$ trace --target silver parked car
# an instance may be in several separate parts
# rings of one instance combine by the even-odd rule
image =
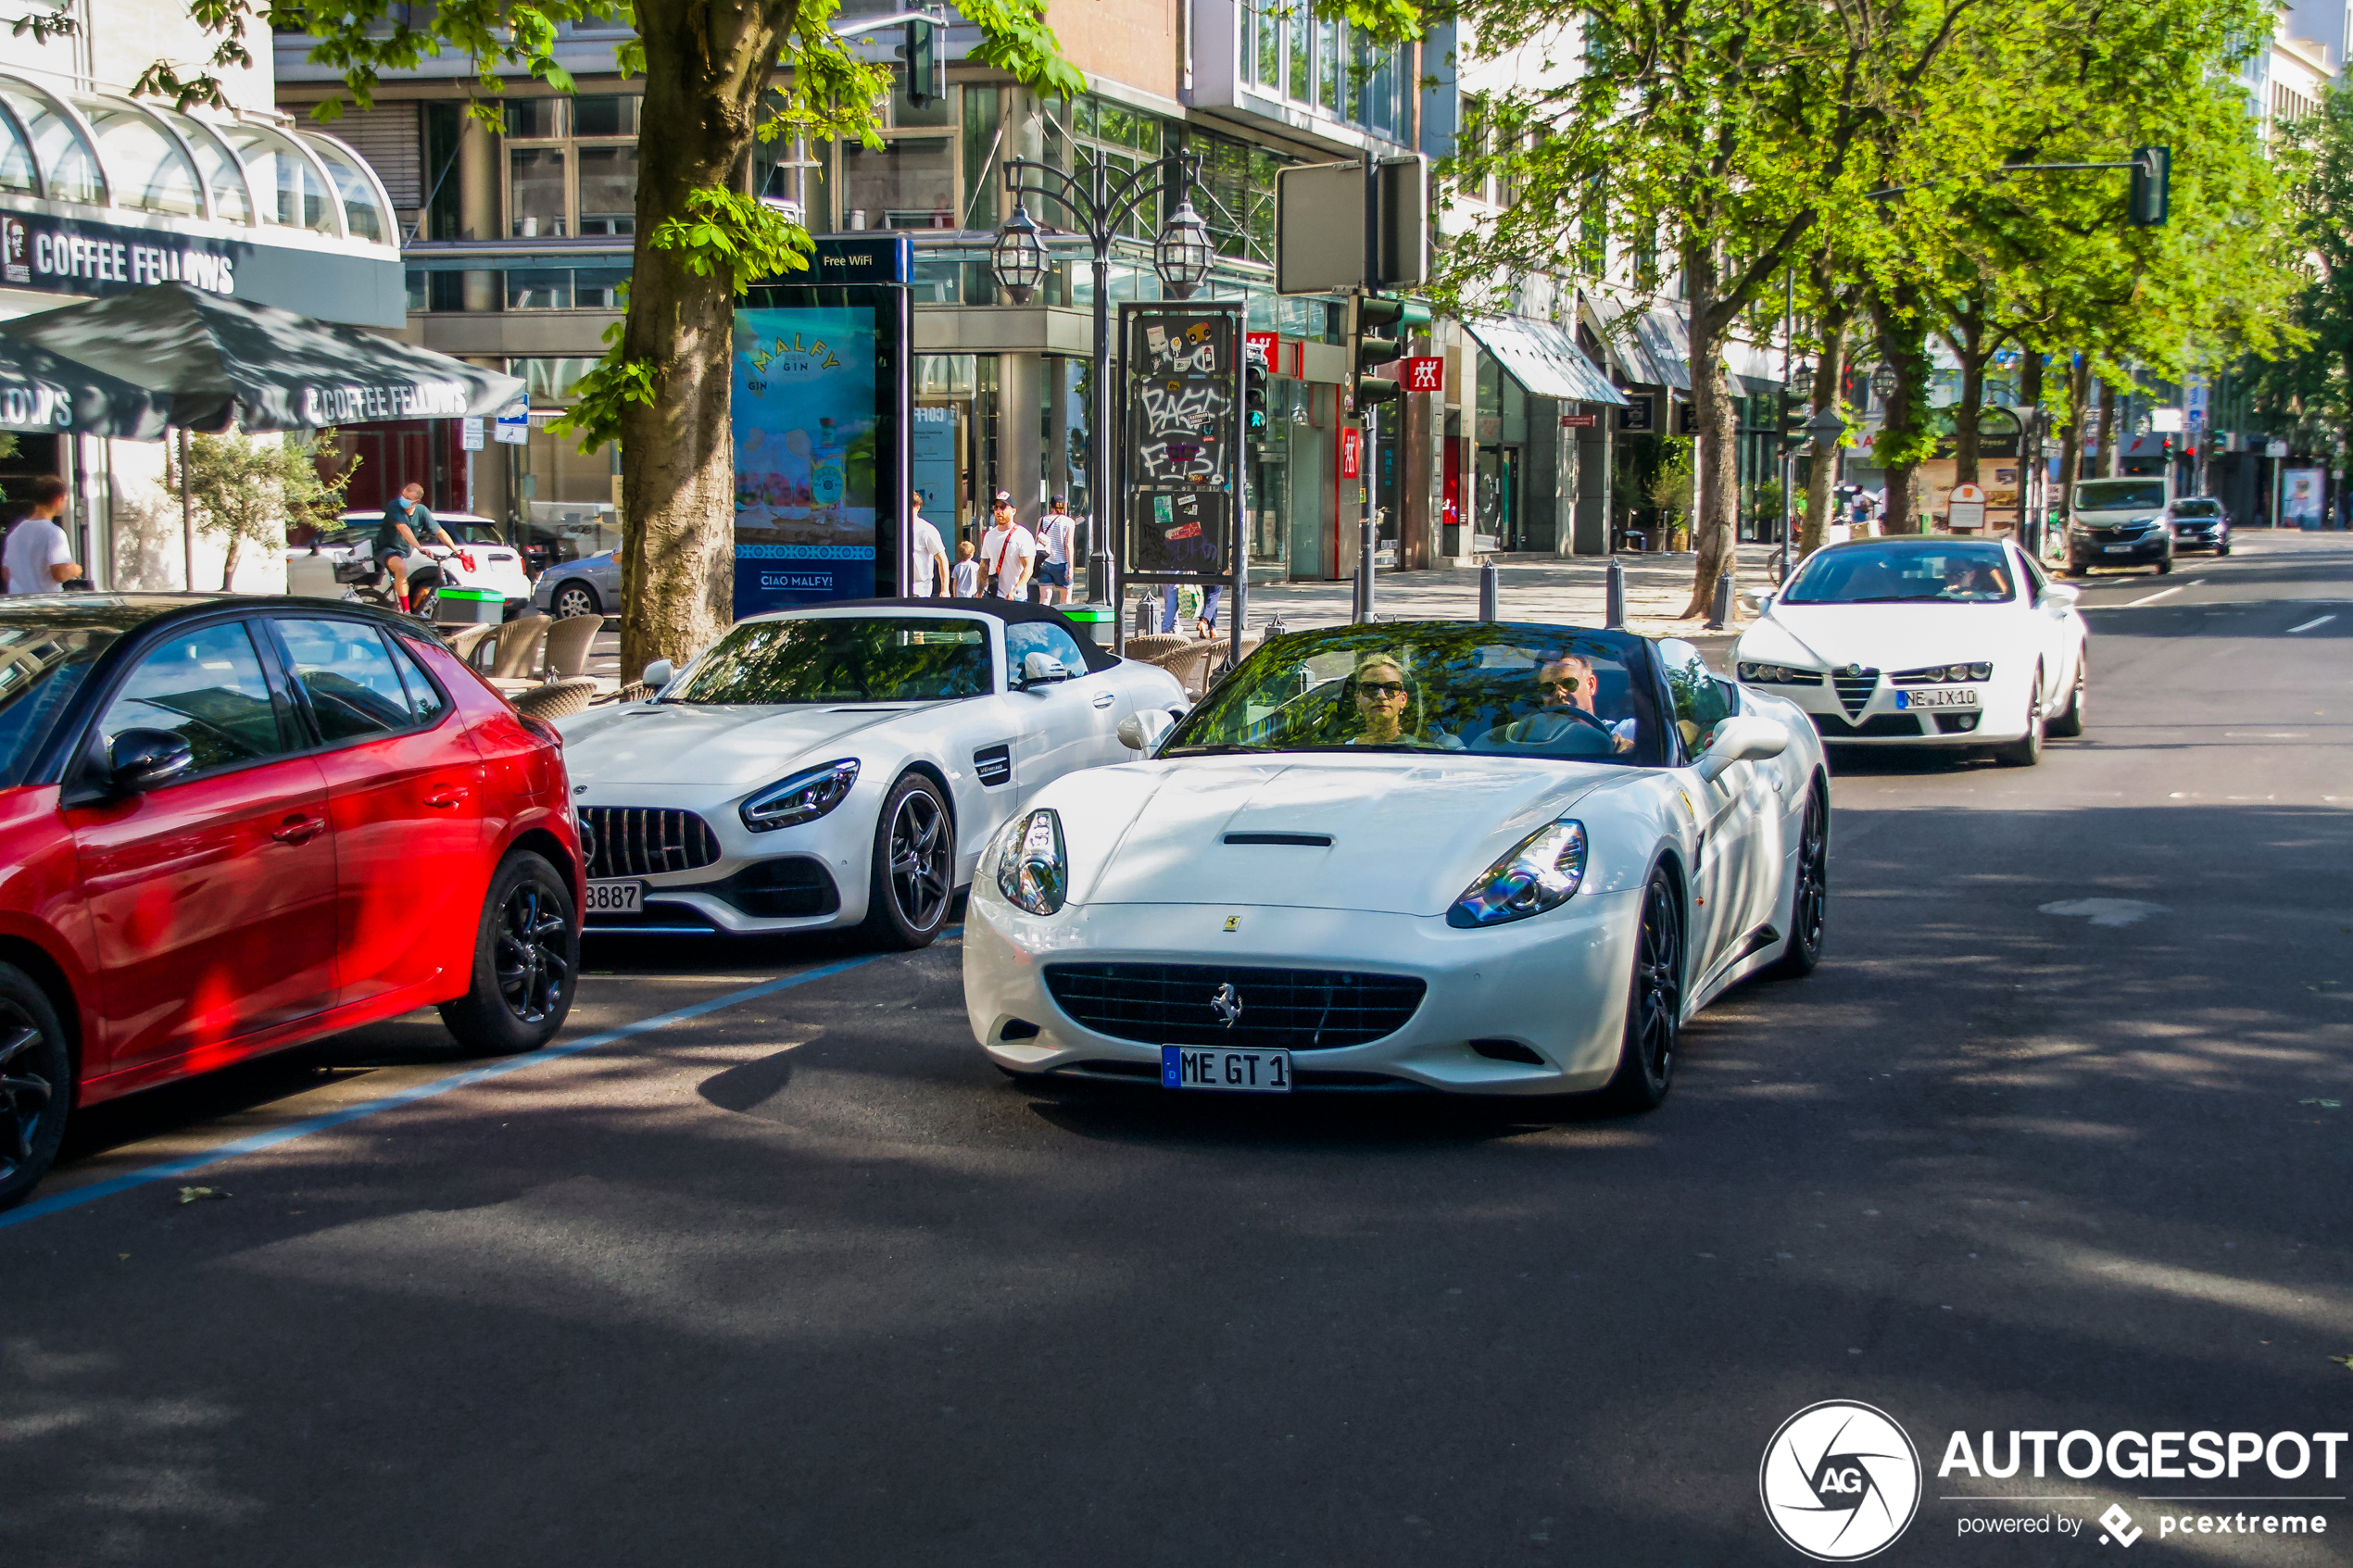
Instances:
[[[616,552],[609,550],[590,557],[550,566],[540,577],[532,596],[535,605],[557,618],[617,613],[621,597],[621,574]]]

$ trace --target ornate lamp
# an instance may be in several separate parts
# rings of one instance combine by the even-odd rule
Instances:
[[[995,277],[1016,304],[1026,303],[1047,270],[1047,257],[1036,225],[1026,213],[1026,206],[1017,204],[1014,211],[1000,229],[990,252]]]
[[[1189,299],[1208,279],[1214,256],[1207,227],[1187,198],[1180,204],[1157,238],[1154,248],[1154,269],[1167,293],[1177,300]]]

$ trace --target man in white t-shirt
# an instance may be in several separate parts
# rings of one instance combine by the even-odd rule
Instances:
[[[911,521],[912,575],[907,591],[910,597],[946,596],[949,590],[950,566],[943,539],[937,528],[923,516],[921,495],[911,498]]]
[[[1058,495],[1052,498],[1050,509],[1038,521],[1038,535],[1042,558],[1038,569],[1038,598],[1040,603],[1071,603],[1076,519],[1069,514],[1064,497]]]
[[[83,575],[82,567],[75,562],[64,530],[56,521],[63,511],[69,490],[62,480],[51,474],[35,480],[31,487],[31,504],[24,517],[9,531],[0,562],[7,576],[7,594],[16,595],[58,592],[62,584]]]
[[[982,538],[978,556],[988,583],[984,592],[1007,600],[1023,600],[1037,554],[1036,539],[1018,521],[1010,494],[999,491],[991,526]]]

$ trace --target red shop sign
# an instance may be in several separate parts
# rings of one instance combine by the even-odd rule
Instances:
[[[1560,415],[1559,423],[1562,428],[1579,429],[1594,429],[1598,423],[1598,416],[1591,413]]]
[[[1246,353],[1271,372],[1277,370],[1277,352],[1278,338],[1277,332],[1245,332]]]
[[[1444,389],[1444,360],[1442,357],[1410,357],[1403,362],[1405,391],[1416,393],[1441,393]]]
[[[1340,431],[1340,478],[1352,480],[1361,478],[1362,431],[1352,427],[1343,427]]]

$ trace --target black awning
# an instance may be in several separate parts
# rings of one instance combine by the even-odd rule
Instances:
[[[167,401],[124,381],[29,343],[0,336],[0,431],[44,434],[77,433],[146,441],[159,440],[170,419]]]

